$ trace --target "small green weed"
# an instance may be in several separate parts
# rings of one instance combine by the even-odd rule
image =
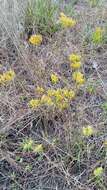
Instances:
[[[101,105],[101,106],[103,110],[103,111],[107,113],[107,102],[106,102]]]

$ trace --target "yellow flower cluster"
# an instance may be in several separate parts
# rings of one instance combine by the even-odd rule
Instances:
[[[29,106],[33,109],[35,109],[43,105],[49,106],[53,106],[58,108],[62,110],[63,109],[67,108],[69,106],[69,102],[75,97],[75,92],[73,90],[69,89],[68,89],[62,88],[64,89],[50,89],[38,99],[31,99],[29,102]]]
[[[63,100],[63,96],[61,92],[61,89],[53,90],[55,89],[49,89],[47,92],[48,96],[53,97],[54,97],[54,99],[56,103]]]
[[[55,74],[51,74],[51,80],[52,84],[56,84],[59,80],[57,75]]]
[[[71,64],[70,65],[72,69],[79,69],[81,66],[81,56],[77,54],[72,53],[74,54],[69,55],[69,60]]]
[[[85,79],[83,74],[79,71],[75,71],[73,74],[73,79],[76,83],[78,86],[79,84],[79,86],[84,84],[85,83]]]
[[[33,108],[34,109],[40,106],[40,100],[38,99],[31,99],[29,102],[29,107]]]
[[[38,35],[40,34],[36,35],[37,34],[34,35],[33,35],[29,38],[29,42],[34,45],[40,45],[42,42],[42,35]]]
[[[75,20],[71,18],[66,16],[64,13],[60,13],[60,18],[59,19],[61,24],[64,28],[68,28],[72,27],[76,25],[76,21]]]
[[[29,107],[35,109],[44,105],[47,106],[51,106],[62,110],[69,107],[70,103],[71,100],[75,97],[75,93],[73,90],[65,88],[59,89],[61,88],[55,89],[49,89],[48,88],[47,93],[45,89],[39,86],[35,89],[37,96],[37,98],[31,99],[29,102]],[[67,16],[64,13],[60,13],[60,19],[59,17],[60,23],[61,23],[63,27],[67,28],[72,27],[76,25],[76,21],[73,19]],[[75,70],[80,68],[81,66],[81,56],[75,53],[71,53],[73,54],[69,55],[69,60],[71,64],[71,68],[72,68]],[[76,83],[78,86],[84,84],[85,80],[84,75],[79,71],[75,71],[73,74],[73,79]],[[42,40],[42,36],[40,35],[32,35],[29,40],[30,43],[36,45],[37,45],[41,44]],[[58,83],[60,78],[58,76],[56,73],[52,73],[50,76],[51,83],[54,85]]]
[[[75,53],[73,53],[69,55],[69,60],[71,64],[70,63],[71,68],[75,70],[80,69],[81,65],[81,56]],[[78,86],[78,87],[84,84],[85,83],[85,79],[83,74],[78,70],[78,71],[73,72],[73,73],[72,77],[74,81],[75,81]]]
[[[92,126],[88,125],[90,126],[84,127],[83,127],[82,131],[84,136],[87,137],[88,137],[94,134],[94,130]]]
[[[60,100],[60,101],[64,99],[64,98],[68,98],[69,100],[74,98],[75,96],[75,92],[73,90],[64,88],[63,89],[59,89],[53,90],[55,89],[49,89],[47,92],[48,96],[52,97],[52,96],[56,97],[56,100]]]
[[[53,98],[54,99],[54,103],[56,106],[57,107],[62,110],[68,108],[69,106],[69,101],[71,101],[75,96],[75,92],[73,90],[69,89],[67,89],[63,88],[63,89],[52,90],[48,90],[48,92],[47,92],[49,96]]]
[[[9,82],[13,80],[15,76],[15,72],[12,70],[10,70],[2,74],[0,74],[0,84],[7,84],[5,83]]]
[[[98,44],[102,42],[103,40],[103,29],[101,27],[97,27],[93,33],[92,35],[92,39],[93,43]]]

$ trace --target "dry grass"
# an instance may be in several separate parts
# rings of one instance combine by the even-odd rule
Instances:
[[[105,2],[98,7],[90,7],[88,3],[84,1],[78,1],[74,7],[76,19],[79,21],[75,28],[66,30],[60,29],[50,37],[46,35],[41,46],[37,47],[33,47],[29,44],[25,33],[20,36],[20,33],[25,30],[18,31],[19,21],[17,21],[17,13],[14,22],[7,19],[6,14],[1,6],[1,14],[2,16],[0,20],[1,25],[0,36],[0,73],[4,72],[10,68],[14,70],[16,74],[15,80],[5,86],[3,85],[0,86],[0,190],[4,189],[9,190],[34,190],[71,190],[107,190],[107,184],[106,180],[107,176],[107,151],[103,144],[107,137],[107,123],[106,119],[107,113],[106,99],[107,91],[106,78],[107,72],[107,46],[106,42],[95,47],[89,39],[93,29],[97,26],[106,27],[106,19],[107,3]],[[38,85],[44,87],[46,92],[50,88],[61,88],[65,87],[70,88],[75,88],[72,78],[72,71],[69,64],[68,57],[71,52],[76,52],[82,55],[82,62],[84,63],[81,69],[85,76],[86,80],[86,84],[77,91],[76,98],[70,104],[69,108],[62,111],[48,107],[41,107],[33,111],[29,108],[28,103],[31,98],[37,97],[35,89]],[[43,145],[44,151],[40,154],[30,151],[26,152],[21,149],[24,140],[30,138],[35,142]],[[82,133],[82,127],[90,125],[95,129],[95,134],[88,138],[85,138]],[[50,80],[50,74],[54,72],[57,73],[60,79],[59,83],[53,86]],[[100,166],[104,167],[103,175],[97,179],[93,176],[94,169]],[[25,5],[22,3],[17,10],[23,14]],[[89,43],[85,42],[88,37]],[[17,24],[12,26],[12,22]],[[62,6],[61,11],[64,10]],[[6,3],[7,1],[2,2]]]

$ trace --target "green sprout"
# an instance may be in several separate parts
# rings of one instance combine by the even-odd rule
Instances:
[[[28,139],[26,139],[22,142],[21,147],[23,151],[28,152],[33,150],[34,141],[30,138]]]

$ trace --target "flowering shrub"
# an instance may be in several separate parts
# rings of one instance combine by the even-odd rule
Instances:
[[[45,92],[44,93],[39,99],[31,99],[29,103],[29,106],[34,109],[43,105],[51,106],[56,107],[62,110],[68,108],[69,106],[70,101],[72,101],[75,97],[75,92],[73,90],[65,88],[60,89],[60,88],[58,89],[49,89]]]

